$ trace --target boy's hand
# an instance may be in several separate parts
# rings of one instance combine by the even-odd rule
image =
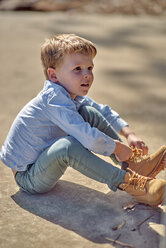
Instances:
[[[116,146],[114,152],[115,155],[118,161],[125,161],[129,159],[132,155],[132,151],[131,148],[124,144],[120,142],[115,140]]]
[[[129,134],[127,138],[127,143],[128,141],[129,146],[138,147],[136,148],[142,149],[143,153],[143,155],[146,155],[148,152],[148,148],[142,140],[138,138],[135,134],[131,133],[132,134]]]
[[[146,155],[148,152],[148,148],[142,140],[138,138],[132,130],[127,126],[126,125],[123,129],[122,127],[121,133],[126,139],[130,147],[131,146],[136,147],[143,150],[143,155]]]

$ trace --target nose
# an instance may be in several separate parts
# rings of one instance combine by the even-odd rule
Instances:
[[[87,70],[84,74],[84,78],[87,79],[91,78],[93,76],[91,71]]]

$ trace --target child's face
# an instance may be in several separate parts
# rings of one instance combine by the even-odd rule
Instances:
[[[64,87],[68,92],[73,100],[77,96],[83,96],[87,94],[92,84],[94,79],[92,69],[93,71],[93,59],[91,55],[86,55],[79,53],[75,53],[66,55],[65,56],[62,63],[55,70],[56,79],[56,83],[58,83]]]

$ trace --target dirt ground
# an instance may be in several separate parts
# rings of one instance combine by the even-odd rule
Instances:
[[[44,78],[42,68],[40,64],[40,45],[46,37],[51,36],[55,33],[75,33],[91,40],[95,43],[98,49],[98,53],[95,59],[95,82],[89,94],[92,98],[101,103],[108,104],[120,114],[123,118],[129,122],[133,130],[148,144],[150,153],[152,153],[162,145],[166,144],[166,134],[165,130],[166,116],[166,58],[165,54],[166,42],[166,17],[130,16],[117,16],[93,14],[62,13],[0,12],[0,56],[1,60],[0,73],[0,147],[3,142],[14,118],[23,105],[36,95],[43,85]],[[122,247],[153,248],[164,247],[164,229],[165,205],[157,208],[153,208],[139,204],[135,205],[132,209],[126,209],[122,207],[133,199],[123,192],[112,193],[107,187],[88,178],[69,168],[55,188],[47,194],[35,196],[31,196],[19,191],[14,181],[11,171],[0,162],[0,248],[36,248],[40,247],[55,248],[93,248]],[[157,177],[165,178],[164,170]]]

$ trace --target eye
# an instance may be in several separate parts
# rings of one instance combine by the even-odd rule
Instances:
[[[90,71],[94,70],[93,69],[93,66],[89,66],[88,69]]]
[[[81,67],[79,66],[74,69],[76,71],[80,71],[81,69]]]

